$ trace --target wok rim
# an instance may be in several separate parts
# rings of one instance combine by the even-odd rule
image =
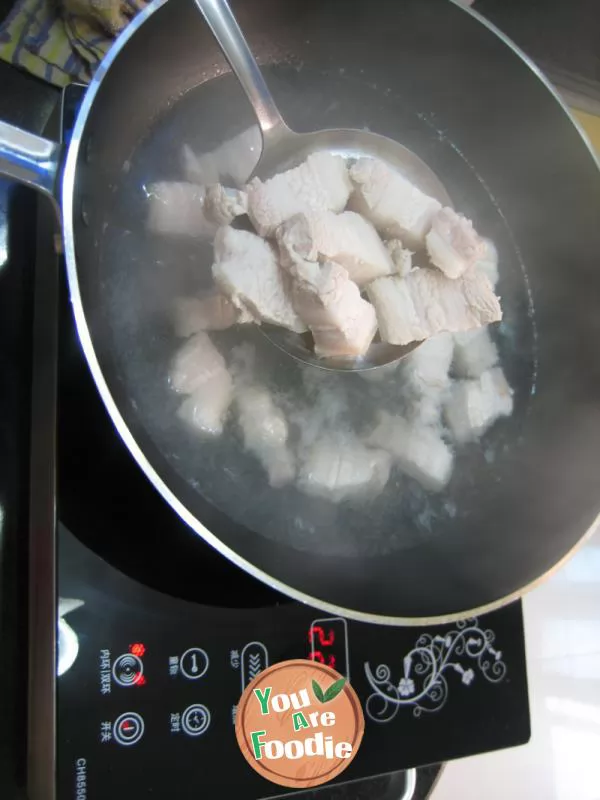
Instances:
[[[291,587],[261,569],[241,556],[210,531],[186,506],[168,486],[148,459],[122,415],[103,374],[88,325],[80,291],[74,241],[73,209],[75,180],[83,135],[94,100],[108,71],[127,43],[150,17],[169,0],[153,0],[134,19],[119,36],[98,67],[88,87],[78,114],[67,153],[61,183],[64,247],[70,297],[77,330],[82,349],[96,387],[115,428],[135,462],[171,509],[199,536],[229,561],[258,580],[292,599],[326,612],[361,622],[394,626],[417,626],[451,623],[491,612],[519,599],[553,575],[590,539],[600,522],[600,510],[593,523],[556,564],[520,589],[476,608],[437,616],[407,617],[380,615],[335,605]],[[472,8],[463,6],[458,0],[449,0],[456,6],[476,19],[493,33],[514,52],[536,76],[551,94],[579,134],[600,172],[600,158],[593,148],[587,135],[555,88],[532,60],[503,32]]]

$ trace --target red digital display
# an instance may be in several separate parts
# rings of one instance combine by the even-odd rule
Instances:
[[[335,642],[335,633],[331,628],[326,634],[323,628],[318,625],[312,625],[308,633],[310,648],[309,659],[325,664],[335,669],[336,667],[336,656],[332,652],[325,655],[322,649],[316,649],[316,647],[332,647]]]
[[[146,680],[145,676],[141,673],[137,673],[134,680],[134,684],[139,686],[143,686],[146,684]]]
[[[140,658],[144,656],[146,649],[145,645],[141,643],[136,643],[129,646],[130,653]]]
[[[308,631],[309,659],[329,666],[348,677],[348,647],[346,621],[341,618],[330,618],[326,619],[314,620]]]

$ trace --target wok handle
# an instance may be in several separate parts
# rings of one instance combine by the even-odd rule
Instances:
[[[227,0],[195,0],[197,6],[203,15],[223,53],[245,92],[254,110],[265,141],[277,139],[289,131],[279,112],[258,65],[230,7]]]
[[[23,130],[0,120],[0,175],[16,180],[40,191],[55,200],[57,187],[57,178],[59,170],[61,148],[59,144]]]

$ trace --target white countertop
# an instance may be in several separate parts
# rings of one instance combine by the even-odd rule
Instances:
[[[433,800],[600,800],[600,529],[558,573],[523,599],[532,733],[530,743],[521,747],[452,762],[447,765],[432,796]]]

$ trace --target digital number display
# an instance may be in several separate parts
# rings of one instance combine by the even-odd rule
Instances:
[[[313,620],[308,631],[309,659],[326,665],[334,669],[344,676],[349,679],[349,659],[347,625],[346,619],[341,618],[325,618]]]

